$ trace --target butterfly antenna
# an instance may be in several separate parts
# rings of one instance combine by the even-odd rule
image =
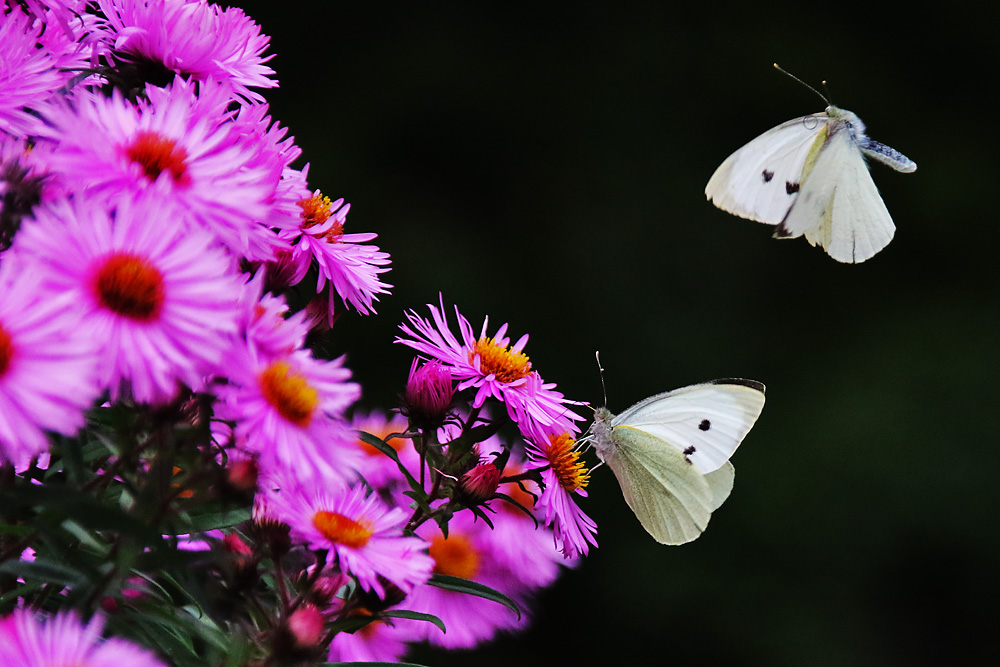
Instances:
[[[823,99],[825,103],[829,106],[831,103],[828,97],[825,96],[816,89],[791,73],[781,68],[777,63],[773,63],[773,67],[784,74],[788,76],[813,92]],[[825,80],[823,83],[824,87],[826,86]]]
[[[606,407],[607,403],[606,387],[603,374],[604,370],[600,362],[599,355],[599,351],[595,351],[595,357],[597,361],[602,387],[603,399],[604,399],[603,403]]]
[[[832,104],[832,95],[828,87],[826,80],[822,80],[821,84],[823,88],[826,93],[826,99],[828,100],[828,104]]]

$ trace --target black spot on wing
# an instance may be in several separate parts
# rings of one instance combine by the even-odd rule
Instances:
[[[774,172],[766,169],[762,171],[762,177],[764,182],[767,183],[771,181],[774,175]]]
[[[786,188],[786,194],[790,195],[795,193],[799,191],[800,187],[800,183],[796,182],[786,181],[785,190]]]
[[[708,431],[711,427],[711,422],[707,419],[703,419],[699,424],[698,428],[703,431]]]
[[[688,446],[683,452],[685,459],[688,464],[692,464],[692,461],[688,457],[696,452],[696,448],[693,446]]]

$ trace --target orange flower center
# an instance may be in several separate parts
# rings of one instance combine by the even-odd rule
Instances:
[[[493,374],[499,381],[510,383],[525,377],[531,370],[531,365],[528,356],[519,351],[509,350],[507,346],[498,344],[493,338],[488,338],[484,336],[475,343],[469,354],[470,362],[478,355],[480,359],[480,370],[485,375]]]
[[[140,165],[148,179],[153,182],[165,171],[171,175],[175,183],[182,183],[186,181],[188,176],[187,167],[187,152],[182,146],[178,146],[176,141],[152,131],[140,131],[135,137],[132,142],[125,147],[124,151],[129,160]]]
[[[316,513],[313,518],[313,526],[330,542],[352,548],[360,548],[366,545],[373,533],[373,524],[365,519],[355,520],[338,513],[321,510]]]
[[[308,426],[319,403],[318,391],[309,385],[305,377],[292,371],[288,362],[281,361],[273,363],[260,374],[259,381],[265,399],[287,420],[297,426],[304,428]]]
[[[434,571],[435,573],[470,579],[476,575],[479,569],[479,556],[468,538],[452,532],[448,538],[437,536],[431,542],[429,553],[435,561]]]
[[[317,194],[309,198],[301,200],[297,203],[302,210],[302,228],[306,229],[326,223],[331,216],[332,201],[327,197]],[[336,222],[329,230],[322,235],[327,242],[333,243],[338,241],[343,232],[343,222]]]
[[[589,471],[579,459],[581,453],[574,449],[576,443],[567,433],[557,436],[552,436],[546,454],[552,469],[562,488],[570,492],[586,487],[590,480]]]
[[[14,355],[15,348],[11,337],[0,324],[0,378],[2,378],[9,368]]]
[[[165,298],[165,291],[163,278],[159,270],[143,258],[125,253],[116,253],[105,259],[96,274],[95,281],[95,290],[99,303],[104,307],[121,316],[141,322],[148,322],[156,319],[162,308]]]

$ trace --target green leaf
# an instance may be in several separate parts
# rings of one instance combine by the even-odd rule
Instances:
[[[374,447],[394,461],[407,479],[411,488],[418,489],[422,488],[406,467],[402,464],[396,451],[389,445],[378,437],[363,431],[359,431],[359,438],[364,442]]]
[[[37,558],[33,561],[21,560],[9,560],[0,564],[0,573],[23,578],[26,582],[32,579],[39,579],[65,586],[82,586],[86,584],[88,578],[85,574],[76,569],[41,558]]]
[[[441,619],[435,616],[430,614],[405,610],[389,610],[380,613],[378,616],[392,618],[399,618],[423,621],[432,623],[438,627],[443,633],[447,633],[445,625]]]
[[[240,508],[221,512],[209,513],[191,517],[189,528],[191,533],[196,533],[225,528],[229,528],[244,522],[249,521],[252,517],[252,512],[250,508]]]
[[[0,535],[26,536],[35,531],[31,526],[24,525],[0,524]]]
[[[329,626],[332,633],[345,632],[352,634],[358,630],[377,620],[376,616],[350,616],[337,620]]]
[[[495,493],[495,497],[502,499],[520,510],[530,518],[534,522],[536,531],[539,527],[538,522],[533,513],[512,497],[506,494],[501,493]]]
[[[434,573],[428,583],[442,589],[478,596],[499,603],[514,611],[520,620],[521,614],[515,602],[498,591],[479,583],[459,577]]]

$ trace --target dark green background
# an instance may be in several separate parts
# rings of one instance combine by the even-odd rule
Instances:
[[[393,295],[381,301],[378,317],[346,317],[337,324],[337,342],[365,388],[364,406],[391,406],[409,368],[409,349],[391,343],[404,311],[444,297],[478,325],[511,322],[511,335],[532,334],[527,350],[536,369],[573,399],[603,402],[594,351],[601,350],[611,410],[617,411],[650,394],[715,377],[744,376],[767,383],[769,404],[734,461],[739,472],[734,493],[699,541],[677,549],[650,540],[625,505],[609,469],[597,470],[585,508],[600,524],[600,549],[541,596],[531,630],[468,653],[414,655],[431,665],[565,665],[616,661],[687,665],[902,665],[982,664],[996,657],[998,560],[997,300],[997,148],[995,118],[997,9],[945,3],[924,14],[912,3],[579,3],[547,6],[471,2],[347,3],[255,2],[242,4],[270,36],[281,88],[268,94],[275,117],[290,127],[311,166],[310,184],[353,203],[347,231],[374,231],[393,258]],[[864,118],[871,137],[903,151],[921,166],[910,176],[873,164],[872,172],[899,229],[893,243],[866,264],[842,266],[802,240],[773,241],[770,228],[725,214],[706,203],[702,189],[716,166],[742,144],[781,121],[823,109],[819,98],[771,68],[773,60],[814,85],[826,78],[835,102]]]

